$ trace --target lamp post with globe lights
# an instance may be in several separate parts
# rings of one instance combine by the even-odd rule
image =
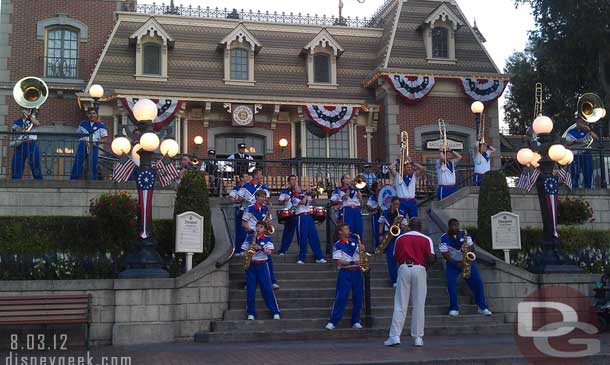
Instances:
[[[125,137],[116,137],[112,143],[112,152],[119,156],[124,157],[131,153],[131,157],[139,163],[136,180],[137,184],[139,205],[139,223],[138,236],[132,251],[124,258],[123,263],[126,269],[119,274],[119,278],[164,278],[170,276],[163,268],[163,262],[156,249],[157,241],[153,238],[152,221],[152,200],[157,169],[152,166],[152,157],[158,148],[163,156],[173,158],[179,152],[179,147],[176,141],[172,139],[166,139],[161,142],[158,136],[154,131],[152,122],[157,116],[158,111],[157,106],[154,102],[148,99],[141,99],[134,106],[133,111],[140,137],[139,142],[132,149],[131,142]]]
[[[523,148],[517,152],[517,160],[521,165],[539,168],[540,174],[537,179],[536,184],[542,217],[543,225],[543,234],[542,251],[534,257],[533,270],[538,273],[558,273],[581,272],[579,268],[571,262],[562,250],[557,230],[558,191],[559,179],[554,174],[556,165],[566,166],[573,162],[574,154],[562,144],[558,136],[553,134],[553,120],[540,114],[534,121],[532,125],[533,132],[537,134],[539,144],[535,144],[529,148]]]

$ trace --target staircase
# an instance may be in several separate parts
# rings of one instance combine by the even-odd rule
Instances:
[[[241,257],[234,258],[229,265],[230,279],[229,308],[225,311],[223,320],[212,322],[210,332],[200,332],[195,335],[195,341],[213,343],[260,341],[292,341],[334,339],[346,339],[387,336],[393,311],[394,290],[389,281],[385,256],[371,259],[371,281],[372,327],[359,330],[350,329],[351,300],[348,304],[343,318],[335,330],[330,331],[323,329],[329,319],[335,293],[337,271],[336,264],[329,259],[328,264],[315,264],[310,254],[305,265],[296,265],[296,257],[297,247],[296,238],[286,256],[273,256],[276,277],[281,288],[275,291],[277,300],[281,311],[281,320],[273,320],[258,291],[256,300],[257,320],[253,321],[246,320],[246,301],[245,280]],[[452,336],[474,334],[481,335],[512,334],[512,325],[504,322],[504,315],[485,317],[477,314],[477,308],[468,295],[460,297],[460,317],[452,318],[447,315],[448,303],[443,268],[439,262],[428,273],[428,294],[426,302],[426,336]],[[325,225],[318,225],[323,251],[325,241]],[[276,225],[275,243],[279,245],[283,226]],[[406,320],[403,335],[410,336],[410,313]],[[437,243],[439,232],[429,232]],[[360,319],[364,322],[364,307]]]

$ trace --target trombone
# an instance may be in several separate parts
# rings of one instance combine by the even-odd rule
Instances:
[[[402,131],[400,134],[400,147],[401,151],[400,162],[400,166],[399,170],[400,172],[400,176],[404,176],[404,166],[408,160],[409,156],[409,145],[408,147],[409,139],[409,135],[407,131]]]
[[[438,124],[440,137],[442,141],[441,151],[443,152],[443,157],[445,165],[447,165],[447,161],[448,141],[447,136],[446,125],[445,121],[443,119],[439,118],[438,120]]]

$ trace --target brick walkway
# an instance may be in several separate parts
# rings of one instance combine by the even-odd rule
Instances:
[[[429,337],[425,339],[427,345],[421,349],[413,347],[409,338],[404,338],[402,347],[395,348],[387,348],[382,345],[384,338],[375,338],[364,341],[319,342],[281,343],[238,343],[225,345],[190,343],[143,345],[124,347],[106,347],[94,349],[91,353],[98,365],[102,356],[130,356],[133,364],[155,365],[160,364],[166,365],[211,364],[237,364],[241,365],[254,364],[296,364],[301,365],[314,364],[394,364],[415,363],[438,364],[526,364],[517,349],[513,337],[491,338],[477,337],[465,338]],[[610,335],[606,335],[602,337],[602,354],[589,359],[585,364],[610,364]],[[75,350],[59,353],[46,353],[47,358],[53,355],[64,356],[84,354]],[[5,360],[6,354],[1,354],[0,363],[9,364]],[[556,361],[552,364],[562,364]]]

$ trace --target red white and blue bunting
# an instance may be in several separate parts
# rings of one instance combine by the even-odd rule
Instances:
[[[468,78],[460,78],[458,82],[464,91],[471,99],[485,103],[489,103],[495,100],[501,96],[508,83],[508,80],[500,79],[479,79],[467,77]]]
[[[436,81],[433,76],[416,76],[396,74],[386,75],[386,78],[398,94],[402,97],[406,104],[417,104],[428,95],[435,85]]]
[[[154,130],[158,130],[162,128],[173,120],[175,115],[180,109],[182,102],[181,100],[169,99],[150,99],[157,104],[158,112],[158,116],[153,122],[153,126]],[[121,102],[132,118],[135,120],[133,113],[133,107],[140,98],[121,98]]]
[[[340,105],[327,106],[317,105],[305,105],[305,112],[314,123],[325,131],[330,135],[337,133],[353,118],[357,111],[357,107]]]

